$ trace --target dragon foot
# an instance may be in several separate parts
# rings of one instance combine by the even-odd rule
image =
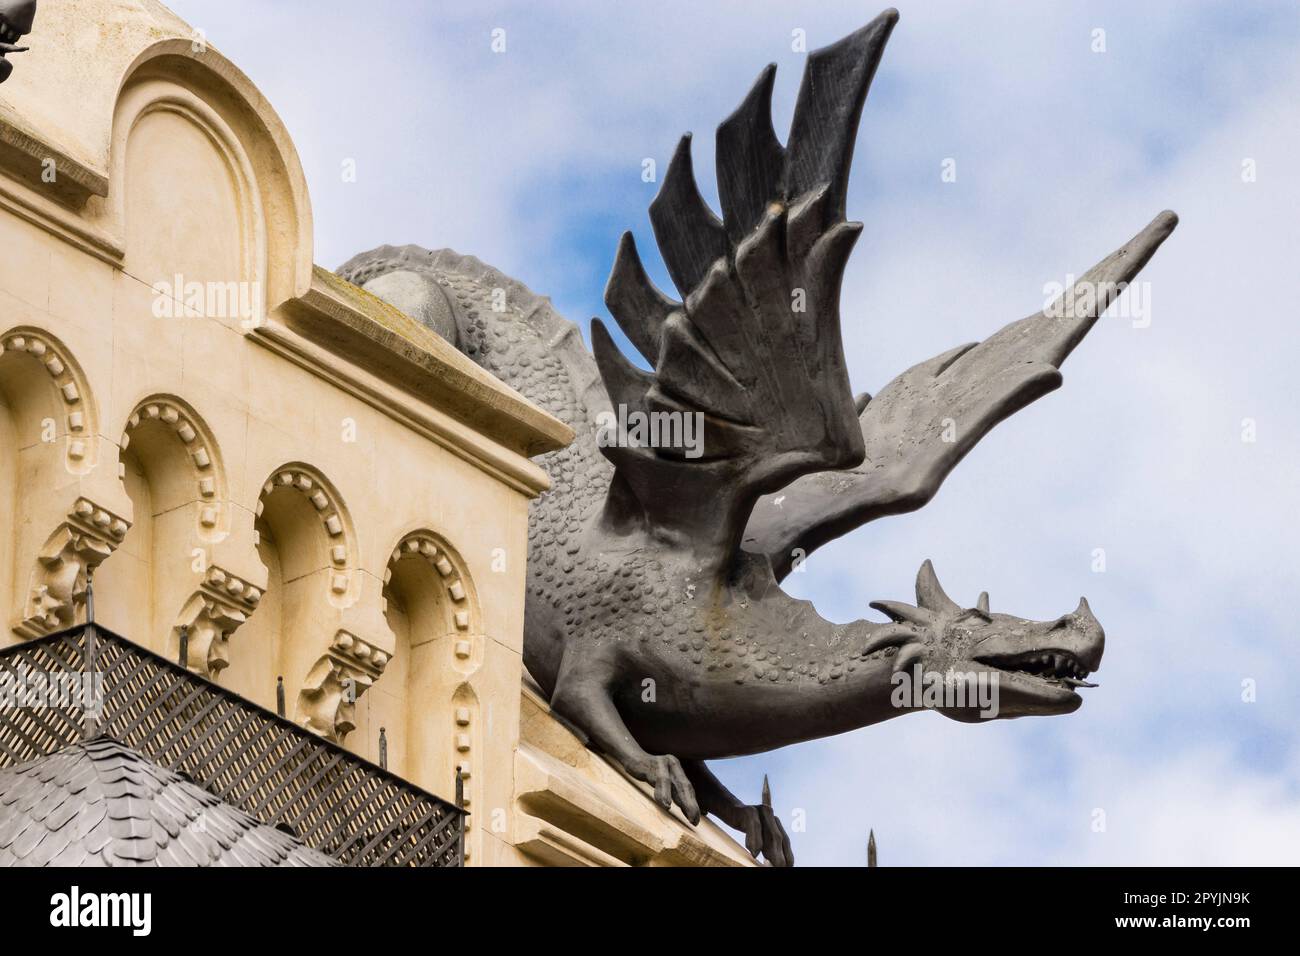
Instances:
[[[667,810],[676,803],[693,826],[698,824],[701,817],[701,812],[694,787],[688,778],[681,762],[672,755],[646,755],[644,759],[624,765],[633,777],[650,784],[654,788],[656,801]]]
[[[773,867],[791,867],[795,863],[790,840],[783,826],[772,807],[760,804],[738,807],[738,829],[745,833],[745,847],[756,860],[762,854]]]
[[[704,810],[745,835],[746,848],[756,860],[760,854],[774,867],[792,867],[794,863],[791,841],[773,808],[770,789],[766,775],[764,779],[761,805],[746,805],[722,784],[702,760],[685,761],[684,767],[690,779],[698,790],[700,803]]]

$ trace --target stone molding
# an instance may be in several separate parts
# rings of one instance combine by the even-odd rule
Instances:
[[[457,568],[458,558],[454,563],[452,554],[432,532],[422,530],[407,534],[393,551],[384,575],[384,585],[390,584],[394,565],[404,557],[418,557],[423,559],[437,572],[450,603],[452,621],[457,631],[470,632],[472,623],[473,607],[461,573]]]

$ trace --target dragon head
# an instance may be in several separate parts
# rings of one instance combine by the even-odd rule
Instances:
[[[37,4],[36,0],[0,0],[0,83],[4,82],[12,72],[14,66],[5,58],[8,53],[25,52],[27,48],[16,45],[20,39],[31,32],[34,22]]]
[[[895,681],[923,679],[930,674],[933,697],[925,699],[923,687],[906,700],[909,707],[913,699],[958,721],[1072,713],[1083,703],[1077,689],[1096,686],[1085,679],[1101,665],[1105,633],[1083,597],[1075,610],[1052,621],[1036,621],[990,611],[987,593],[982,594],[974,607],[964,608],[951,600],[942,588],[928,559],[917,574],[917,606],[891,601],[872,602],[872,607],[890,617],[899,627],[887,642],[899,647],[894,666]]]

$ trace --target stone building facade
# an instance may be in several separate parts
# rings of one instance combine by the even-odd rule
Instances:
[[[387,768],[433,794],[450,799],[459,773],[470,817],[465,856],[470,865],[750,863],[744,850],[708,820],[694,829],[568,733],[531,688],[521,662],[528,507],[549,481],[530,458],[571,441],[570,430],[483,371],[426,326],[313,263],[311,204],[295,148],[271,107],[241,71],[154,0],[42,0],[30,47],[0,90],[0,612],[6,620],[0,648],[41,637],[84,621],[87,579],[92,574],[98,624],[174,661],[184,638],[190,671],[272,711],[282,693],[286,718],[378,762],[382,727]]]

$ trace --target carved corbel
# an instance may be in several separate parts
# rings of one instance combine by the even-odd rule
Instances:
[[[320,658],[308,674],[298,698],[297,709],[298,722],[310,730],[340,744],[355,727],[355,702],[381,675],[391,657],[388,653],[346,631],[340,630],[327,654]]]
[[[78,498],[72,511],[41,548],[32,575],[23,619],[14,629],[25,638],[35,638],[75,625],[82,617],[86,597],[88,576],[117,548],[129,529],[130,523],[85,498]]]
[[[222,670],[229,665],[229,637],[254,612],[261,601],[262,593],[259,588],[218,567],[211,567],[198,591],[185,604],[173,630],[173,644],[178,646],[181,627],[186,628],[187,642],[186,665],[189,670],[208,679],[215,679]]]

